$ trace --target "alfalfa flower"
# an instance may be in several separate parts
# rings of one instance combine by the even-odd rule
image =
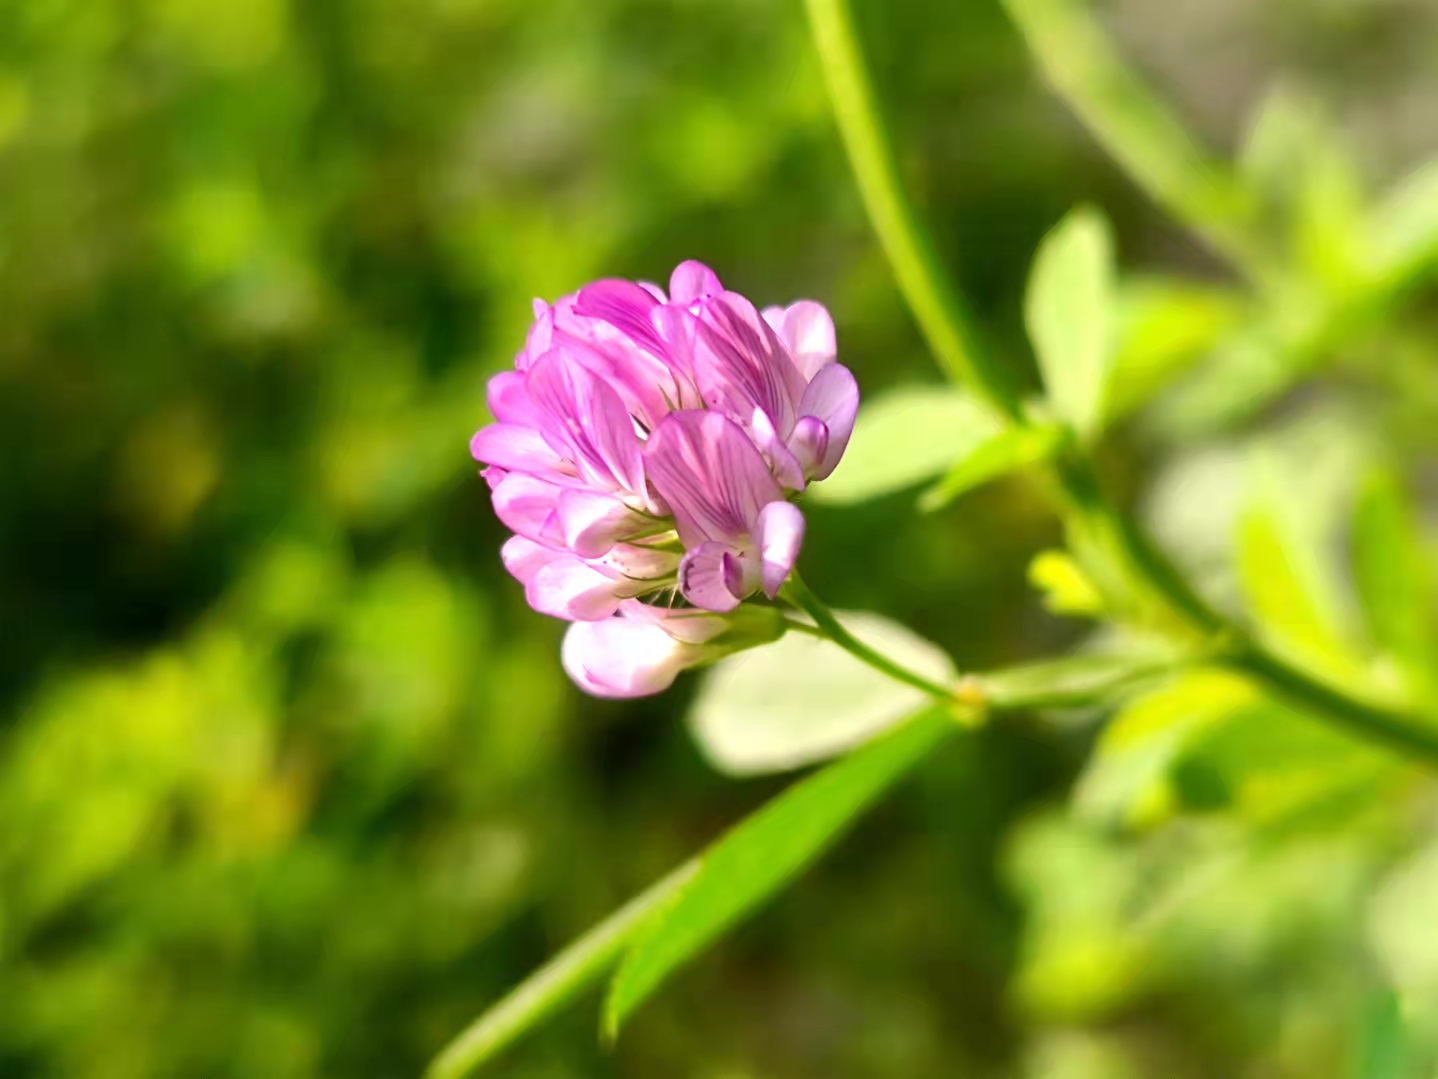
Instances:
[[[536,301],[536,319],[513,368],[492,378],[487,398],[496,421],[473,436],[471,451],[484,465],[497,515],[516,533],[503,547],[505,566],[525,585],[527,601],[538,611],[575,622],[565,645],[565,665],[580,686],[605,696],[656,693],[681,669],[771,637],[723,618],[759,592],[773,600],[796,563],[806,522],[791,497],[834,470],[851,434],[858,403],[858,387],[847,369],[836,363],[833,324],[823,306],[807,301],[760,312],[699,263],[686,262],[673,272],[668,293],[652,284],[602,279],[551,305]],[[693,626],[704,626],[705,640],[693,641]],[[665,617],[643,614],[663,602]],[[629,671],[619,677],[584,672]]]

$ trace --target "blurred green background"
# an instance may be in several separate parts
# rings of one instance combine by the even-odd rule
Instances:
[[[695,678],[660,699],[620,706],[581,699],[558,669],[559,624],[530,612],[496,555],[503,537],[465,445],[484,415],[483,382],[520,347],[533,296],[552,298],[600,275],[663,279],[679,259],[700,258],[760,304],[810,297],[828,304],[864,392],[937,377],[871,236],[833,128],[798,0],[245,0],[8,0],[0,16],[0,1076],[92,1079],[413,1076],[466,1021],[565,942],[784,786],[782,779],[728,780],[705,764],[682,722]],[[813,873],[661,993],[610,1052],[598,1045],[594,1007],[574,1007],[504,1058],[492,1074],[541,1077],[1302,1077],[1349,1076],[1397,983],[1408,1001],[1438,1002],[1438,844],[1432,786],[1379,782],[1370,755],[1274,720],[1269,707],[1169,774],[1157,810],[1145,787],[1116,822],[1091,766],[1092,717],[1023,717],[947,747]],[[1138,193],[1043,86],[997,4],[862,3],[859,18],[912,187],[987,330],[1031,379],[1021,334],[1022,284],[1037,240],[1074,202],[1095,201],[1116,220],[1124,266],[1221,283],[1228,273]],[[1269,87],[1286,80],[1327,105],[1356,181],[1383,188],[1438,148],[1438,7],[1415,0],[1120,1],[1101,10],[1121,44],[1212,144],[1231,152]],[[1105,464],[1219,595],[1231,575],[1220,532],[1256,442],[1285,490],[1303,479],[1306,507],[1343,506],[1366,460],[1391,460],[1419,494],[1435,495],[1435,341],[1420,292],[1382,335],[1255,415],[1175,399],[1169,424],[1133,422],[1109,439]],[[1085,631],[1046,613],[1024,579],[1029,560],[1061,537],[1038,491],[1012,478],[923,518],[908,494],[811,510],[805,574],[834,604],[890,614],[948,648],[963,669],[985,669],[1067,648]]]

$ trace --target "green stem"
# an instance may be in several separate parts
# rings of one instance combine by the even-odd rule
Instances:
[[[1358,699],[1319,681],[1291,666],[1252,642],[1243,641],[1219,664],[1262,683],[1275,696],[1306,712],[1326,716],[1332,724],[1360,737],[1403,753],[1415,755],[1432,764],[1438,764],[1438,729],[1420,717]]]
[[[839,124],[864,200],[902,289],[950,378],[969,381],[1015,423],[1025,423],[1021,410],[996,376],[997,366],[981,351],[960,301],[904,195],[845,0],[807,0],[814,35]],[[1118,63],[1092,20],[1069,0],[1007,0],[1055,80],[1120,158],[1124,159],[1157,198],[1201,226],[1219,248],[1253,266],[1258,264],[1241,225],[1245,220],[1224,193],[1226,188],[1176,125]],[[1438,761],[1438,734],[1423,719],[1364,702],[1318,682],[1262,648],[1209,607],[1132,517],[1123,513],[1104,495],[1089,457],[1073,445],[1057,460],[1053,471],[1069,526],[1103,535],[1134,577],[1191,632],[1210,642],[1242,642],[1221,650],[1218,662],[1248,675],[1269,691],[1352,733]],[[795,574],[790,592],[825,632],[864,661],[928,692],[948,692],[889,662],[851,637]]]
[[[861,641],[847,630],[823,601],[811,591],[795,569],[790,576],[783,589],[786,598],[812,618],[822,635],[870,666],[901,682],[914,687],[944,702],[956,701],[954,690],[929,679],[884,656]]]
[[[962,299],[941,270],[937,253],[905,193],[890,142],[880,120],[872,84],[858,46],[848,5],[844,0],[807,0],[814,37],[836,116],[869,218],[891,265],[900,288],[933,353],[950,377],[971,386],[995,411],[1014,420],[1021,417],[1020,402],[1002,369],[985,353]]]

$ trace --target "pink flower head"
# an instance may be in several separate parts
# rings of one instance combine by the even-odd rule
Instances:
[[[712,659],[712,646],[674,636],[674,618],[646,618],[645,597],[687,601],[673,616],[694,618],[701,610],[724,633],[722,618],[760,590],[772,600],[793,568],[804,535],[804,518],[789,497],[831,473],[847,445],[857,409],[858,388],[850,372],[836,362],[833,324],[823,306],[807,301],[759,312],[698,262],[685,262],[671,276],[668,293],[653,284],[601,279],[551,305],[536,301],[536,319],[513,369],[494,376],[487,395],[495,421],[475,434],[470,450],[486,467],[496,514],[515,534],[504,546],[504,561],[537,611],[577,622],[564,646],[566,667],[582,686],[601,695],[624,695],[621,684],[664,688],[647,675],[603,683],[578,671],[609,669],[603,662],[571,663],[571,656],[611,656],[626,649],[631,664],[666,649],[657,670]]]

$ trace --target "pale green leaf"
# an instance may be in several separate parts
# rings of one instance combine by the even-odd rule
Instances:
[[[1104,605],[1102,592],[1068,551],[1048,550],[1039,553],[1029,565],[1028,580],[1043,593],[1044,608],[1055,614],[1088,616],[1102,612]]]
[[[836,471],[821,483],[814,484],[808,497],[820,501],[839,504],[855,503],[899,491],[929,479],[1000,431],[1001,423],[971,396],[956,388],[935,385],[899,387],[881,394],[861,407],[851,441]]]
[[[1170,772],[1184,747],[1197,732],[1225,719],[1256,698],[1250,685],[1238,677],[1214,670],[1194,670],[1129,703],[1105,728],[1076,787],[1074,800],[1080,812],[1099,821],[1132,825],[1149,824],[1171,810]]]
[[[1234,290],[1202,283],[1166,278],[1141,278],[1121,283],[1116,302],[1117,344],[1110,381],[1108,413],[1117,417],[1138,409],[1216,347],[1241,321],[1247,308],[1242,295]]]
[[[1256,482],[1238,522],[1237,564],[1243,596],[1265,639],[1292,659],[1343,683],[1361,679],[1359,666],[1347,641],[1336,566],[1330,561],[1317,508],[1303,504],[1301,492],[1286,481],[1287,469],[1273,455],[1257,460]]]
[[[1397,478],[1385,471],[1372,473],[1360,493],[1353,520],[1354,576],[1370,629],[1379,647],[1398,661],[1420,690],[1430,684],[1432,667],[1438,659],[1438,647],[1432,619],[1431,573],[1411,506]]]
[[[766,900],[834,843],[853,820],[957,726],[945,711],[932,708],[856,752],[795,785],[738,826],[702,856],[700,868],[672,906],[648,928],[629,953],[611,985],[605,1012],[605,1028],[612,1036],[640,1004],[677,968],[686,963]]]
[[[1399,182],[1374,210],[1370,226],[1373,270],[1394,285],[1438,261],[1438,158],[1427,162]]]
[[[834,643],[793,631],[774,644],[738,654],[719,662],[708,674],[689,718],[691,729],[705,756],[717,768],[733,776],[788,770],[831,757],[865,741],[922,707],[927,695],[868,666]],[[948,654],[901,625],[873,613],[849,612],[838,616],[849,631],[876,650],[915,672],[945,685],[958,676]]]
[[[1361,249],[1367,238],[1364,188],[1351,154],[1324,107],[1312,94],[1292,86],[1280,85],[1267,96],[1257,113],[1240,158],[1240,177],[1269,204],[1269,211],[1286,225],[1285,239],[1299,263],[1313,279],[1332,289],[1351,284],[1364,256]]]
[[[1054,410],[1084,436],[1092,436],[1101,426],[1113,352],[1114,278],[1114,243],[1106,217],[1093,208],[1081,207],[1071,212],[1039,245],[1025,298],[1025,321]]]
[[[436,1056],[426,1072],[426,1079],[459,1079],[488,1061],[594,981],[619,960],[622,951],[644,924],[669,902],[699,869],[698,861],[690,861],[646,890],[570,945],[472,1023]]]
[[[1053,455],[1062,443],[1062,429],[1051,425],[1027,425],[1008,428],[972,448],[957,460],[946,474],[920,497],[919,508],[928,513],[939,509],[973,488],[1011,472],[1040,462]]]

